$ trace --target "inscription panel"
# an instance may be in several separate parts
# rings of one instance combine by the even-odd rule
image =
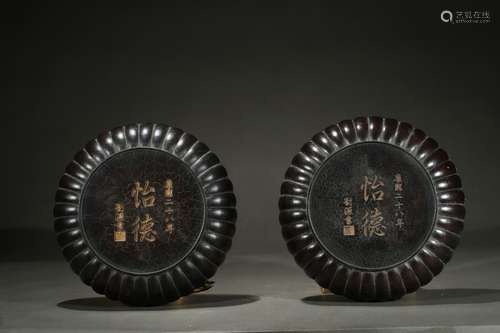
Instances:
[[[130,273],[147,274],[167,268],[181,260],[191,249],[196,242],[203,228],[204,220],[204,199],[199,183],[189,168],[177,158],[166,152],[147,148],[136,148],[116,154],[99,166],[89,178],[83,193],[80,208],[80,220],[89,244],[104,261],[118,269]]]
[[[332,155],[318,172],[311,185],[308,206],[312,227],[319,240],[329,252],[343,262],[362,269],[381,269],[396,265],[414,254],[426,239],[433,226],[436,204],[435,196],[432,184],[425,170],[410,154],[390,144],[366,142],[352,145]]]

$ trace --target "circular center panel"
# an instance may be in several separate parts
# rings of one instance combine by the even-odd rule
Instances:
[[[79,214],[85,235],[90,245],[101,259],[115,268],[125,272],[140,274],[152,273],[172,266],[185,257],[195,245],[203,228],[205,217],[205,206],[203,194],[199,183],[187,165],[174,156],[166,152],[147,148],[136,148],[116,154],[102,163],[90,176],[83,192]]]
[[[354,144],[334,154],[326,161],[317,174],[311,185],[308,204],[309,216],[315,234],[322,244],[334,257],[353,267],[370,270],[384,269],[401,263],[418,251],[433,227],[436,208],[436,200],[432,184],[425,170],[415,158],[398,147],[383,143],[370,142]]]

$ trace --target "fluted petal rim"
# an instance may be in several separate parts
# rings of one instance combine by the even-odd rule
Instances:
[[[439,273],[450,259],[460,239],[465,217],[465,198],[460,180],[455,167],[444,150],[440,148],[437,142],[409,124],[394,119],[378,117],[359,117],[352,120],[345,120],[326,128],[312,137],[292,160],[281,186],[281,193],[279,203],[280,214],[279,218],[283,236],[289,250],[301,268],[322,287],[357,300],[387,300],[396,299],[419,288],[428,283]],[[362,142],[377,142],[390,144],[400,148],[412,155],[423,167],[431,180],[435,193],[437,208],[433,228],[420,250],[410,258],[402,263],[386,269],[376,270],[364,270],[350,266],[331,255],[314,234],[307,207],[309,190],[315,175],[328,158],[345,147]]]
[[[191,293],[196,289],[203,287],[214,274],[223,261],[232,244],[237,215],[236,202],[232,184],[225,169],[218,158],[207,146],[192,135],[174,127],[160,124],[144,124],[138,123],[118,127],[102,133],[85,145],[67,166],[56,190],[54,212],[54,226],[58,242],[66,259],[75,273],[79,275],[82,281],[93,288],[97,293],[106,295],[108,298],[136,305],[157,305],[172,301]],[[204,226],[197,243],[185,257],[172,267],[150,274],[136,274],[118,270],[101,260],[89,245],[83,232],[78,213],[82,193],[86,183],[95,169],[112,156],[120,152],[138,148],[157,149],[173,155],[187,165],[198,180],[204,194],[206,210]]]

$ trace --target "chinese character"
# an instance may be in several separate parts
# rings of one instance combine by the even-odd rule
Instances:
[[[173,197],[173,183],[171,179],[166,179],[164,185],[164,197],[167,199],[172,199]]]
[[[397,218],[396,220],[396,224],[395,224],[398,228],[399,226],[399,230],[400,228],[401,230],[404,225],[403,218]]]
[[[145,218],[142,220],[138,216],[133,225],[133,230],[134,238],[135,242],[141,242],[145,241],[150,242],[154,242],[158,236],[156,231],[153,229],[154,225],[154,221],[149,214],[145,214]]]
[[[345,197],[344,200],[344,221],[345,223],[343,227],[343,232],[344,236],[354,236],[355,234],[355,228],[352,222],[353,209],[352,208],[352,198],[350,197]]]
[[[403,220],[404,214],[403,210],[404,206],[403,201],[403,180],[401,174],[396,174],[395,173],[393,182],[394,184],[394,191],[396,192],[394,195],[394,205],[393,205],[396,209],[394,215],[396,219],[396,223],[395,224],[400,230],[402,229],[404,224]]]
[[[363,225],[364,235],[370,237],[374,235],[379,236],[384,236],[386,228],[383,224],[384,219],[379,209],[376,207],[370,211],[366,211],[362,219]]]
[[[172,234],[174,230],[174,226],[173,223],[167,223],[165,226],[165,232],[169,234],[170,235]]]
[[[361,188],[363,192],[363,197],[365,202],[366,202],[371,198],[375,201],[379,201],[383,200],[384,194],[383,190],[382,189],[376,190],[379,188],[384,186],[384,184],[382,180],[376,175],[372,178],[370,178],[367,176],[364,177],[364,182],[361,186]]]
[[[167,207],[165,210],[165,220],[164,218],[165,226],[165,232],[170,234],[173,232],[174,228],[173,223],[175,220],[174,213],[174,209],[168,206]]]
[[[117,242],[125,242],[126,240],[126,233],[124,229],[124,205],[121,203],[116,203],[115,206],[115,224],[114,241]]]
[[[170,235],[174,232],[174,226],[173,222],[175,221],[174,213],[175,203],[173,200],[173,181],[170,179],[166,179],[164,183],[164,193],[165,201],[164,203],[166,207],[164,211],[165,215],[164,219],[165,227],[164,231]]]
[[[140,208],[141,202],[144,207],[150,207],[154,206],[155,198],[154,194],[155,192],[155,188],[149,185],[149,181],[146,181],[143,188],[140,182],[135,182],[131,194],[134,200],[134,204],[136,208]]]
[[[393,181],[394,183],[394,191],[398,192],[402,192],[403,190],[403,182],[401,174],[396,174]]]

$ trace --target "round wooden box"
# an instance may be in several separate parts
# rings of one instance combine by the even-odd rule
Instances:
[[[299,266],[322,287],[355,300],[372,301],[397,299],[416,290],[433,279],[450,259],[459,241],[465,218],[464,194],[454,165],[439,144],[423,132],[404,122],[376,117],[362,117],[353,120],[343,121],[327,128],[313,136],[293,159],[282,184],[279,204],[282,233],[289,249]]]
[[[106,131],[83,147],[68,165],[59,183],[54,211],[57,239],[64,255],[74,272],[79,275],[84,283],[91,286],[96,292],[109,298],[133,305],[157,305],[172,301],[209,286],[209,278],[213,276],[230,248],[236,220],[235,198],[232,184],[218,158],[208,147],[193,136],[179,129],[159,124],[133,124]]]

